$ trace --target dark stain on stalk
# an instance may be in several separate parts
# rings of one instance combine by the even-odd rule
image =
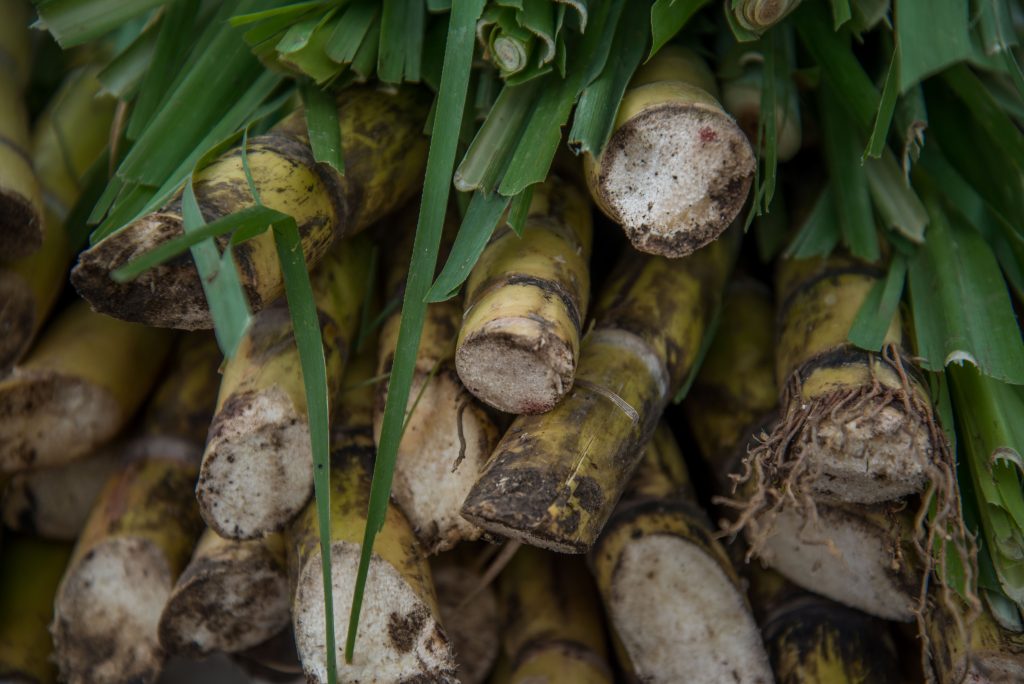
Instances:
[[[414,648],[415,644],[427,621],[429,615],[426,609],[422,607],[418,607],[411,612],[403,616],[395,612],[390,613],[388,623],[388,633],[391,644],[399,653],[408,653]]]

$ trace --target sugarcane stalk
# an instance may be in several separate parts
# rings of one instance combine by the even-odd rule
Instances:
[[[931,674],[939,684],[958,684],[962,682],[1005,683],[1024,681],[1024,632],[1013,632],[1000,626],[988,610],[972,611],[962,605],[949,605],[939,599],[927,617],[928,637],[932,645],[931,654]],[[968,633],[960,627],[960,623],[972,613],[976,614]],[[953,613],[957,610],[961,611],[960,616]]]
[[[257,540],[241,541],[225,539],[208,528],[202,535],[189,563],[179,578],[162,612],[158,628],[160,645],[169,654],[194,658],[218,651],[233,653],[257,646],[273,637],[290,624],[290,594],[286,564],[284,538],[279,534],[271,534]]]
[[[353,662],[345,662],[343,641],[337,645],[338,682],[389,681],[454,682],[456,666],[449,642],[442,628],[428,563],[407,519],[398,506],[391,505],[377,537],[370,563]],[[364,352],[351,363],[345,385],[352,388],[343,393],[332,439],[330,502],[335,634],[346,634],[367,512],[374,450],[372,431],[373,386],[369,383],[373,369],[372,358]],[[287,534],[289,574],[293,589],[292,618],[298,652],[308,682],[327,682],[325,604],[316,506],[311,502],[290,527]]]
[[[313,468],[305,389],[287,301],[281,300],[256,314],[235,355],[226,364],[196,490],[196,494],[204,520],[218,535],[235,539],[255,539],[267,533],[281,531],[303,508],[313,494]],[[326,358],[329,399],[337,398],[367,285],[370,244],[364,237],[338,243],[314,271],[312,282]]]
[[[529,213],[521,237],[506,226],[496,232],[471,273],[466,285],[465,312],[456,347],[455,363],[460,379],[477,398],[500,410],[517,415],[543,413],[551,409],[571,388],[579,357],[581,328],[587,311],[590,285],[588,265],[592,240],[592,224],[589,206],[574,185],[551,176],[545,183],[534,187]]]
[[[156,378],[173,338],[168,332],[120,321],[92,312],[86,303],[77,301],[62,312],[48,328],[25,361],[0,383],[0,472],[12,473],[23,469],[61,465],[88,453],[117,434],[137,410]]]
[[[499,598],[502,614],[502,633],[503,653],[508,662],[507,682],[511,684],[555,684],[609,684],[614,680],[607,661],[603,624],[593,583],[581,559],[555,555],[536,548],[524,546],[518,550],[499,578]]]
[[[61,679],[70,683],[147,682],[157,679],[165,656],[158,639],[158,622],[176,580],[186,564],[203,527],[193,493],[206,426],[213,408],[220,355],[212,336],[189,336],[179,345],[171,371],[150,402],[137,437],[126,447],[124,464],[102,490],[76,546],[55,601],[55,618],[51,627]]]
[[[0,112],[0,256],[3,260],[22,257],[39,249],[43,240],[43,205],[40,189],[32,164],[29,130],[29,119],[23,95],[29,77],[31,54],[29,30],[30,11],[27,3],[22,0],[13,0],[5,4],[5,21],[0,33],[0,62],[5,63],[0,73],[0,100],[4,105]]]
[[[637,72],[618,109],[612,136],[597,159],[588,154],[583,158],[590,195],[609,218],[622,225],[633,246],[639,250],[674,258],[684,256],[717,239],[736,218],[746,199],[754,176],[755,158],[751,144],[733,118],[719,105],[717,86],[705,62],[693,52],[676,46],[667,46]]]
[[[742,529],[760,560],[799,585],[844,604],[887,619],[904,621],[914,619],[920,574],[908,552],[915,523],[904,503],[870,505],[816,502],[813,512],[784,504],[764,517],[723,520],[726,531]],[[774,376],[774,313],[768,289],[751,279],[734,281],[725,297],[719,330],[684,405],[698,446],[717,483],[717,488],[730,512],[743,509],[755,493],[753,484],[744,484],[734,494],[734,479],[741,477],[748,448],[775,423],[777,397]]]
[[[732,69],[736,72],[722,81],[722,105],[735,119],[750,141],[758,141],[761,122],[761,104],[765,78],[763,53],[738,46],[726,59],[733,62]],[[802,129],[798,94],[794,83],[788,78],[776,78],[775,113],[776,153],[778,161],[788,161],[799,151],[802,141]]]
[[[458,669],[458,679],[463,684],[482,684],[486,681],[500,650],[500,627],[497,596],[493,585],[482,586],[483,574],[468,562],[468,557],[456,551],[437,557],[431,564],[431,570],[437,594],[441,623],[452,644]]]
[[[322,259],[336,239],[356,233],[404,203],[420,188],[428,144],[421,133],[426,110],[420,95],[406,88],[394,93],[368,88],[346,90],[339,98],[339,118],[345,163],[344,176],[328,166],[315,164],[308,142],[304,112],[300,110],[285,118],[267,134],[252,139],[247,146],[248,166],[264,206],[294,216],[299,228],[304,256],[311,267]],[[83,252],[72,274],[72,284],[97,310],[116,317],[156,326],[190,329],[213,327],[196,267],[187,255],[166,263],[127,283],[114,283],[109,272],[183,232],[180,197],[163,208],[137,220]],[[204,218],[209,222],[254,205],[240,150],[228,152],[195,176],[195,194]],[[233,257],[251,307],[255,312],[276,301],[284,288],[273,235],[269,231],[233,247]]]
[[[21,472],[13,475],[7,484],[2,503],[3,524],[10,529],[25,533],[35,534],[48,539],[74,541],[79,536],[97,497],[109,478],[120,467],[121,447],[115,442],[101,447],[95,452],[86,457],[61,466]]]
[[[391,493],[408,518],[420,543],[428,555],[451,549],[459,542],[478,539],[483,531],[460,515],[460,508],[498,440],[499,432],[494,421],[462,384],[455,366],[455,337],[462,318],[461,301],[451,300],[428,306],[407,407],[408,415],[398,450]],[[412,246],[412,231],[407,231],[404,241],[395,251],[388,266],[386,290],[394,300],[402,297]],[[380,377],[391,372],[401,321],[401,312],[396,312],[385,323],[380,334],[377,373]],[[389,383],[383,381],[377,387],[374,415],[375,439],[379,444]]]
[[[722,240],[682,261],[628,253],[606,285],[595,311],[596,326],[584,339],[574,389],[548,414],[518,417],[501,440],[463,505],[463,515],[487,530],[559,552],[583,553],[592,545],[614,508],[665,406],[690,373],[734,260],[736,240]]]
[[[802,684],[806,682],[828,682],[832,684],[855,684],[863,682],[891,684],[904,681],[899,664],[899,653],[890,626],[883,621],[798,588],[780,575],[755,563],[748,566],[746,574],[750,581],[750,597],[759,620],[777,684]]]
[[[666,423],[660,424],[613,515],[588,555],[605,607],[623,653],[619,657],[637,681],[654,683],[743,681],[767,683],[773,681],[768,659],[739,579],[725,551],[713,537],[709,520],[699,507],[679,448]]]
[[[42,218],[44,227],[41,246],[30,255],[0,266],[0,300],[5,302],[0,313],[0,372],[4,372],[21,359],[45,322],[66,282],[66,274],[72,258],[72,250],[64,224],[81,191],[81,180],[106,148],[116,102],[113,97],[99,95],[101,86],[96,77],[97,67],[84,67],[70,73],[35,123],[32,139],[31,158],[39,179],[43,200]]]
[[[737,4],[730,0],[726,0],[726,11],[731,11],[737,23],[743,28],[755,34],[760,35],[783,20],[789,14],[799,6],[801,0],[742,0]]]
[[[52,617],[54,605],[54,595],[71,553],[70,544],[8,534],[4,540],[3,553],[0,559],[0,681],[38,684],[49,684],[56,681],[56,669],[51,661],[52,643],[47,628]]]

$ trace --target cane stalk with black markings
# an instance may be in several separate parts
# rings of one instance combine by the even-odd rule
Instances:
[[[359,641],[352,662],[346,662],[340,643],[337,655],[339,681],[412,681],[455,682],[456,666],[449,642],[441,626],[429,565],[409,521],[398,506],[391,505],[373,548],[360,622]],[[375,454],[372,430],[374,397],[372,353],[363,352],[350,363],[333,432],[331,462],[331,541],[335,634],[347,633],[348,614],[343,608],[351,600],[367,517],[371,473]],[[325,627],[325,602],[316,507],[311,503],[290,526],[287,535],[289,575],[293,590],[292,616],[297,648],[307,681],[321,683],[328,681]]]
[[[498,587],[502,624],[503,657],[508,663],[506,682],[564,682],[568,684],[611,684],[614,680],[608,661],[605,633],[596,590],[582,559],[557,555],[537,548],[522,546],[499,576]]]
[[[302,510],[313,495],[313,464],[301,361],[286,300],[280,300],[255,315],[234,356],[227,361],[203,458],[196,494],[204,520],[219,535],[235,539],[256,539],[267,533],[281,531]],[[337,398],[359,317],[369,273],[370,244],[363,236],[337,243],[310,275],[326,357],[329,398]]]
[[[138,435],[124,447],[124,462],[101,493],[79,539],[55,600],[55,618],[51,627],[61,679],[72,684],[98,684],[118,682],[148,682],[157,679],[165,657],[158,638],[159,618],[203,528],[193,493],[203,443],[215,400],[221,355],[211,335],[190,335],[180,343],[169,372],[148,406]]]
[[[913,520],[902,502],[867,505],[817,501],[812,517],[791,506],[781,506],[773,515],[749,521],[744,530],[748,538],[761,540],[756,552],[762,561],[800,586],[876,616],[894,620],[913,619],[919,575],[908,553]],[[736,509],[744,507],[754,488],[748,484],[734,490],[734,480],[742,475],[742,463],[749,447],[777,421],[777,394],[774,373],[774,311],[768,289],[749,278],[732,282],[725,297],[719,330],[684,405],[697,444],[716,481],[719,499],[730,520],[722,520],[724,528],[731,531]]]
[[[267,134],[250,139],[246,153],[249,170],[264,206],[294,217],[300,232],[303,252],[310,267],[320,261],[337,239],[356,233],[403,204],[416,192],[423,173],[427,144],[421,132],[426,106],[418,93],[405,88],[393,93],[360,87],[338,96],[338,114],[345,159],[344,176],[329,166],[315,163],[310,149],[304,112],[298,111],[284,119]],[[190,257],[182,256],[165,263],[126,283],[112,281],[110,272],[184,232],[180,196],[164,207],[135,221],[84,251],[72,273],[72,284],[100,312],[154,326],[188,329],[209,328],[213,325],[196,267]],[[255,206],[240,149],[226,153],[195,176],[195,195],[206,222]],[[234,258],[250,307],[255,311],[271,304],[285,291],[272,231],[268,231],[234,246]]]
[[[507,225],[494,235],[470,275],[466,285],[465,312],[458,338],[455,360],[460,379],[475,396],[497,409],[517,415],[543,413],[551,409],[571,389],[579,357],[581,328],[586,315],[590,289],[589,266],[592,238],[591,209],[581,193],[570,183],[552,175],[543,185],[534,186],[531,205],[520,237]]]
[[[76,301],[55,318],[26,359],[0,382],[0,472],[10,473],[30,468],[55,466],[68,463],[86,454],[113,437],[124,427],[143,401],[157,377],[173,338],[171,333],[117,320],[91,311],[85,302]]]
[[[67,273],[73,254],[67,228],[64,224],[81,193],[83,178],[107,147],[115,105],[113,97],[101,96],[95,67],[82,67],[70,73],[35,122],[32,138],[31,158],[39,178],[43,200],[43,234],[40,248],[29,255],[0,266],[0,301],[4,302],[0,314],[0,373],[17,363],[25,354],[49,315],[67,281]],[[5,253],[0,259],[5,260],[10,256]]]
[[[556,551],[582,553],[589,549],[611,514],[664,409],[691,373],[734,260],[739,237],[736,233],[682,260],[672,260],[630,252],[622,259],[596,305],[594,329],[584,338],[574,389],[548,414],[518,417],[501,440],[463,506],[463,515],[491,532]]]
[[[713,538],[711,524],[697,502],[682,455],[667,424],[661,422],[613,515],[588,556],[620,650],[620,660],[638,681],[654,683],[689,682],[710,684],[729,680],[768,684],[772,678],[767,656],[737,573],[723,547]]]
[[[1024,632],[1014,632],[999,625],[987,608],[978,613],[961,604],[952,608],[962,610],[961,615],[954,615],[940,596],[930,611],[927,620],[927,636],[931,643],[931,674],[939,684],[959,684],[963,682],[991,682],[1000,684],[1024,681]],[[969,619],[972,613],[976,616],[966,637],[960,625],[963,620]]]

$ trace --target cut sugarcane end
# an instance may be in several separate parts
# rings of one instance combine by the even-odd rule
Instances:
[[[634,247],[641,251],[673,258],[685,256],[713,241],[731,224],[742,208],[751,187],[755,163],[754,153],[748,140],[734,120],[718,107],[703,102],[670,101],[648,107],[619,125],[602,154],[599,165],[591,174],[596,183],[596,199],[611,217],[622,225]],[[635,90],[662,88],[663,83],[652,83]]]
[[[218,412],[204,457],[196,490],[202,516],[208,525],[223,537],[234,539],[251,539],[283,529],[305,506],[313,492],[313,470],[308,427],[283,390],[275,386],[259,392],[244,394],[234,398]]]
[[[106,682],[151,681],[159,671],[163,657],[157,638],[158,620],[171,590],[170,570],[159,548],[142,538],[112,538],[90,550],[65,578],[55,602],[55,618],[51,631],[54,640],[55,654],[62,680],[74,684],[102,684]]]
[[[430,608],[392,565],[375,555],[371,558],[362,607],[353,662],[346,664],[344,650],[351,604],[361,546],[350,542],[336,541],[331,545],[335,628],[339,681],[360,682],[380,681],[397,682],[405,681],[456,682],[456,665],[448,638]],[[296,644],[308,682],[322,684],[327,681],[324,590],[319,550],[312,553],[298,578],[293,611]]]
[[[15,365],[28,350],[35,325],[35,297],[27,281],[16,272],[0,269],[0,300],[3,310],[0,316],[0,377],[6,374],[11,367]]]

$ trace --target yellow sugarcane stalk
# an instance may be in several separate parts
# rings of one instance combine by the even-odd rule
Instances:
[[[41,247],[30,255],[0,266],[0,300],[5,302],[0,313],[0,374],[20,360],[45,322],[67,280],[67,271],[73,255],[64,223],[80,195],[82,178],[106,148],[116,102],[112,97],[100,95],[101,86],[96,77],[98,67],[84,67],[70,73],[35,123],[32,139],[31,158],[39,179],[43,200],[43,231]]]
[[[120,466],[122,445],[115,442],[104,445],[86,457],[61,466],[15,473],[8,482],[1,504],[3,523],[8,528],[22,532],[35,534],[48,539],[74,541],[79,535],[97,497],[109,478]]]
[[[0,100],[4,105],[0,110],[0,260],[22,257],[40,248],[43,238],[43,206],[39,184],[33,169],[29,137],[29,120],[23,94],[29,76],[31,53],[29,30],[30,13],[28,4],[22,0],[11,0],[5,4],[4,26],[0,29],[0,63],[4,64],[0,72]]]
[[[471,550],[462,554],[457,550],[435,557],[431,564],[431,571],[437,595],[441,622],[452,644],[458,669],[458,677],[461,684],[484,684],[500,651],[500,622],[496,592],[493,584],[483,585],[484,575],[472,562]],[[463,545],[461,548],[480,550],[470,545]]]
[[[499,577],[499,598],[502,614],[502,631],[503,653],[509,664],[506,682],[514,684],[611,684],[613,677],[608,665],[603,624],[593,583],[581,559],[561,556],[530,547],[521,547]]]
[[[301,365],[287,302],[282,300],[256,314],[234,357],[226,363],[196,491],[204,521],[220,535],[236,539],[255,539],[269,532],[282,530],[303,508],[313,494],[313,470],[306,401]],[[326,357],[329,398],[336,398],[358,322],[368,278],[370,245],[364,236],[338,243],[312,273],[312,283]]]
[[[505,434],[463,505],[463,515],[490,531],[553,550],[580,554],[591,546],[610,515],[667,402],[677,392],[691,370],[734,259],[736,241],[723,239],[685,259],[675,260],[628,253],[607,283],[595,310],[596,325],[584,340],[574,388],[551,412],[536,416],[520,416]]]
[[[679,46],[666,46],[647,64],[637,72],[618,109],[613,134],[597,159],[588,154],[583,159],[591,196],[608,217],[622,225],[633,246],[642,251],[672,257],[685,256],[714,240],[731,225],[747,198],[755,170],[755,157],[750,143],[735,121],[720,105],[714,77],[700,56]]]
[[[279,534],[271,534],[256,540],[241,541],[225,539],[208,528],[202,535],[189,563],[179,578],[163,610],[159,624],[159,642],[166,653],[194,658],[216,651],[232,653],[254,647],[273,637],[290,624],[290,592],[287,574],[284,538]]]
[[[0,383],[0,472],[12,473],[24,469],[64,464],[88,453],[117,434],[136,411],[155,380],[172,341],[170,333],[120,321],[92,312],[86,303],[79,301],[71,305],[56,318],[22,364]]]
[[[338,682],[393,681],[454,682],[456,662],[441,624],[429,566],[406,516],[392,504],[374,544],[353,662],[345,663],[343,639],[338,641]],[[372,356],[365,353],[354,359],[346,376],[346,385],[352,388],[342,394],[332,442],[330,498],[331,534],[335,634],[346,635],[369,498],[371,472],[374,455],[372,428],[373,386],[368,382],[373,372]],[[316,506],[312,501],[288,529],[288,569],[293,588],[292,616],[297,648],[308,682],[327,682],[324,594]]]
[[[654,683],[690,682],[711,684],[725,681],[772,682],[771,671],[761,638],[737,575],[725,551],[713,537],[708,519],[698,506],[681,453],[669,428],[662,422],[646,450],[628,488],[589,556],[607,613],[622,651],[620,659],[638,681]]]
[[[407,407],[409,413],[398,451],[391,494],[408,517],[421,544],[429,555],[452,548],[459,542],[478,539],[483,531],[460,515],[461,505],[498,440],[499,433],[494,421],[462,384],[455,368],[455,338],[462,316],[462,305],[457,299],[429,305],[416,361],[416,367]],[[408,230],[389,261],[386,290],[391,298],[402,298],[412,247],[413,231]],[[380,333],[377,375],[384,375],[391,372],[401,320],[400,311],[386,321]],[[374,414],[375,439],[379,440],[387,394],[388,382],[377,384]],[[402,222],[410,226],[415,223],[411,213],[406,213]]]
[[[895,684],[904,680],[900,669],[899,654],[890,625],[883,621],[798,588],[776,573],[755,563],[749,565],[746,574],[751,583],[750,596],[758,617],[778,684],[802,684],[806,682],[827,682],[831,684],[858,684],[862,683]]]
[[[339,96],[339,118],[345,163],[344,176],[325,165],[315,164],[307,139],[305,116],[301,110],[287,117],[271,131],[248,142],[248,166],[264,206],[292,215],[299,226],[303,252],[310,267],[319,261],[337,239],[358,232],[401,205],[420,188],[428,144],[421,133],[426,104],[415,91],[404,89],[391,93],[371,88],[349,89]],[[180,198],[161,209],[138,220],[83,252],[71,276],[76,289],[98,310],[113,316],[157,326],[190,329],[213,327],[195,265],[189,257],[170,261],[127,283],[119,284],[110,279],[109,272],[165,241],[183,233]],[[254,205],[239,149],[227,153],[196,175],[195,191],[199,206],[208,222]],[[283,281],[273,236],[269,231],[232,248],[240,279],[254,312],[272,303],[283,293]]]
[[[56,669],[51,661],[52,644],[48,629],[53,613],[54,595],[71,553],[70,544],[8,534],[5,538],[0,563],[0,680],[7,682],[23,682],[35,684],[50,684],[56,681]]]
[[[125,464],[109,481],[97,501],[77,545],[57,595],[52,631],[61,679],[70,683],[149,682],[157,678],[165,655],[158,641],[158,621],[176,580],[185,565],[202,528],[193,493],[205,429],[213,408],[220,355],[212,336],[188,336],[178,348],[171,371],[150,402],[137,437],[125,449]]]
[[[962,621],[972,612],[961,606],[951,607],[940,601],[930,611],[927,617],[927,635],[931,645],[931,674],[939,684],[959,684],[963,682],[989,682],[1001,684],[1024,681],[1024,633],[1010,631],[1000,626],[986,608],[981,610],[971,624],[967,634],[957,625],[957,618]],[[955,617],[950,610],[963,610],[963,614]]]
[[[458,338],[455,360],[460,379],[475,396],[498,409],[515,415],[548,412],[571,388],[579,356],[581,329],[587,310],[590,289],[589,262],[592,239],[592,224],[589,204],[573,185],[554,176],[534,188],[530,209],[521,238],[505,225],[494,235],[472,271],[466,285],[465,312]]]
[[[901,504],[866,505],[816,502],[814,513],[798,507],[780,506],[766,515],[732,520],[727,529],[743,528],[756,556],[797,584],[847,605],[887,619],[906,621],[914,617],[920,576],[907,552],[913,527],[912,514]],[[698,446],[715,477],[719,494],[731,499],[730,508],[747,506],[756,489],[751,482],[734,491],[733,478],[742,474],[744,458],[755,437],[770,429],[776,418],[774,312],[768,290],[754,280],[736,280],[726,293],[719,330],[684,406]]]

